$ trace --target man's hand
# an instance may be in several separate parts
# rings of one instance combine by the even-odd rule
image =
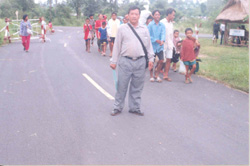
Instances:
[[[156,40],[156,43],[161,44],[161,41],[160,40]]]
[[[116,68],[116,64],[110,64],[110,66],[114,71]]]
[[[161,41],[160,45],[161,47],[164,43],[164,41]]]
[[[148,68],[150,72],[153,68],[153,62],[149,61],[148,64],[149,67]]]

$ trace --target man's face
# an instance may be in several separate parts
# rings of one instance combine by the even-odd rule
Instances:
[[[155,21],[158,22],[160,21],[160,18],[161,16],[159,12],[155,12],[153,16]]]
[[[133,24],[135,24],[139,22],[140,14],[139,10],[137,9],[133,10],[131,10],[128,15],[129,19],[129,21]]]
[[[112,19],[115,20],[116,20],[117,17],[116,14],[112,14]]]
[[[90,19],[93,19],[93,16],[90,16]]]
[[[130,19],[129,18],[128,14],[126,14],[125,17],[126,20]]]
[[[90,22],[88,18],[86,21],[86,24],[90,24],[88,23]]]
[[[176,38],[179,36],[179,32],[175,32],[174,35],[175,39]]]
[[[186,35],[188,38],[192,38],[193,32],[190,30],[189,29],[186,33]]]
[[[28,15],[25,19],[26,22],[28,19]]]
[[[169,21],[173,21],[175,17],[175,12],[173,11],[172,13],[168,15],[168,18],[171,20]]]
[[[98,16],[99,20],[102,20],[103,19],[103,15],[101,14]]]
[[[124,18],[123,21],[123,23],[128,23],[128,20]]]

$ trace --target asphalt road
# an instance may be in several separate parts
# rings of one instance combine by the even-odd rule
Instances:
[[[48,36],[52,42],[41,43],[37,40],[32,40],[29,53],[24,52],[20,42],[0,47],[0,164],[9,165],[19,164],[23,165],[44,164],[134,164],[193,165],[197,164],[204,165],[225,165],[229,164],[234,165],[249,164],[249,98],[248,94],[237,91],[218,83],[194,76],[194,83],[188,85],[184,84],[184,76],[171,71],[170,76],[174,82],[149,83],[149,73],[147,73],[146,81],[142,98],[142,109],[145,113],[144,118],[128,113],[127,106],[122,114],[114,117],[110,116],[114,102],[104,95],[81,74],[85,73],[90,77],[106,91],[113,96],[115,95],[115,88],[112,71],[109,67],[109,58],[101,56],[97,51],[96,43],[91,49],[92,53],[86,53],[83,37],[82,28],[55,27],[56,33]]]

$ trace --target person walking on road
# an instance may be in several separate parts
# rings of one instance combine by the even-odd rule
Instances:
[[[46,23],[44,17],[41,17],[39,23],[40,21],[41,27],[41,36],[42,34],[41,39],[44,41],[42,42],[46,42]]]
[[[90,22],[89,18],[87,18],[85,23],[84,26],[84,32],[85,36],[84,34],[84,39],[86,43],[86,50],[89,54],[90,52],[90,41],[92,38],[91,32],[92,28],[91,24],[90,26]]]
[[[114,109],[111,113],[112,117],[122,112],[124,107],[125,99],[128,87],[129,85],[129,113],[132,113],[143,116],[144,114],[141,110],[140,106],[141,104],[141,94],[143,90],[144,82],[147,65],[150,71],[153,67],[154,55],[153,48],[150,39],[150,35],[148,30],[145,25],[139,25],[140,12],[140,8],[134,6],[129,9],[128,13],[129,17],[129,23],[121,25],[121,26],[118,30],[116,38],[114,45],[113,57],[112,57],[110,66],[114,71],[118,65],[118,76],[117,91],[115,97]]]
[[[100,36],[99,28],[101,28],[102,24],[102,22],[106,22],[104,19],[103,15],[101,14],[98,15],[98,20],[96,20],[95,24],[96,36],[97,38],[98,52],[101,53],[101,49]]]
[[[191,76],[194,72],[196,68],[196,60],[195,49],[196,47],[200,47],[200,45],[196,39],[192,37],[193,33],[193,30],[191,28],[187,28],[185,31],[186,39],[184,39],[182,43],[181,54],[181,60],[182,60],[184,64],[186,69],[185,82],[186,84],[191,83],[193,82],[191,78]],[[189,67],[192,66],[190,73],[189,71]]]
[[[92,26],[91,35],[92,36],[91,40],[91,44],[93,47],[93,43],[95,36],[95,29],[92,27],[95,27],[95,22],[93,13],[92,15],[91,13],[89,17],[90,21],[90,25]]]
[[[164,44],[166,37],[166,31],[165,26],[164,24],[160,22],[160,19],[161,15],[159,10],[156,10],[152,12],[152,14],[154,19],[153,21],[149,23],[148,27],[152,44],[155,55],[156,56],[159,58],[159,62],[158,60],[156,67],[155,72],[153,75],[153,70],[154,69],[150,70],[150,81],[153,82],[154,82],[156,78],[157,83],[158,82],[162,82],[161,78],[159,77],[160,71],[162,67],[164,59],[164,53],[163,55],[164,48]],[[155,79],[154,76],[153,76],[155,73]]]
[[[174,37],[173,41],[174,43],[173,58],[171,59],[171,63],[173,63],[172,68],[174,71],[175,72],[177,72],[177,64],[179,61],[180,54],[181,48],[181,40],[182,40],[179,36],[179,32],[178,30],[174,30]]]
[[[108,31],[108,35],[110,38],[110,57],[112,57],[113,47],[117,33],[118,29],[120,25],[120,22],[118,18],[117,20],[117,13],[113,12],[111,17],[112,17],[108,22],[108,28],[107,26]]]
[[[107,40],[108,37],[107,34],[106,22],[104,22],[103,21],[102,26],[103,27],[99,28],[99,31],[101,35],[100,40],[102,48],[102,55],[105,56],[106,56],[106,49],[108,41]]]
[[[160,21],[165,25],[166,31],[166,38],[164,46],[165,52],[166,63],[165,68],[163,79],[168,81],[172,81],[168,76],[171,63],[171,60],[173,56],[173,50],[174,46],[173,39],[173,30],[174,32],[173,25],[173,19],[174,21],[176,11],[172,8],[168,8],[166,12],[166,18]]]
[[[28,19],[28,15],[24,15],[23,18],[23,19],[20,24],[20,37],[22,38],[22,42],[24,49],[24,51],[28,52],[30,44],[30,38],[32,31],[31,32],[32,27]]]

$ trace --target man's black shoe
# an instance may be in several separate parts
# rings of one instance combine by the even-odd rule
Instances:
[[[111,112],[111,116],[115,116],[120,113],[121,113],[121,111],[117,109],[115,109]]]
[[[129,109],[129,113],[132,113],[140,116],[144,116],[144,114],[145,113],[141,112],[141,110],[134,111],[130,110]]]

